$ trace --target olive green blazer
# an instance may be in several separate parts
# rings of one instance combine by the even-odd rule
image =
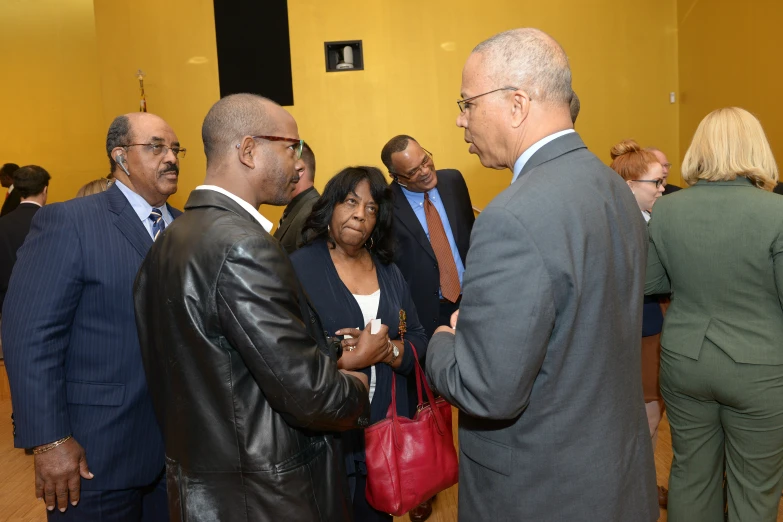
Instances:
[[[672,302],[666,314],[661,341],[662,348],[697,360],[704,338],[708,339],[739,363],[762,364],[783,364],[783,196],[756,188],[744,176],[732,181],[720,182],[699,181],[693,187],[659,199],[654,206],[649,226],[649,246],[645,294],[672,293]]]

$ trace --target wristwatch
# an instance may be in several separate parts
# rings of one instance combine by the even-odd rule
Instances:
[[[390,365],[393,365],[397,358],[400,354],[398,347],[393,343],[390,340],[389,342],[392,346],[392,357]]]

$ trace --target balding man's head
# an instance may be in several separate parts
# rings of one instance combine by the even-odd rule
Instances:
[[[538,141],[559,131],[573,128],[569,108],[572,99],[571,74],[566,54],[554,39],[539,29],[524,28],[501,33],[479,44],[469,56],[462,73],[460,112],[456,124],[465,130],[465,141],[471,144],[469,152],[477,154],[483,166],[498,169],[512,168],[524,151]]]
[[[208,163],[218,160],[233,149],[245,136],[264,135],[275,135],[286,119],[292,120],[291,116],[281,107],[269,99],[257,95],[244,93],[226,96],[213,105],[202,124],[202,138]]]
[[[207,162],[207,177],[205,183],[219,186],[233,193],[256,207],[261,204],[284,205],[290,201],[299,178],[297,172],[305,167],[301,159],[302,145],[295,120],[286,110],[269,99],[253,94],[235,94],[223,98],[213,105],[202,124],[202,134]]]
[[[512,86],[528,92],[533,100],[552,103],[569,104],[572,96],[570,67],[567,56],[562,47],[550,36],[542,31],[532,28],[523,28],[504,32],[494,36],[476,46],[473,52],[484,56],[486,72],[498,86]]]

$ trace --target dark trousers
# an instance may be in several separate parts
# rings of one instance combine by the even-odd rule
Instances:
[[[162,474],[161,478],[151,485],[144,488],[136,489],[105,491],[81,491],[80,500],[77,506],[69,505],[65,513],[61,513],[58,509],[48,513],[48,522],[168,522],[169,518],[165,474]]]

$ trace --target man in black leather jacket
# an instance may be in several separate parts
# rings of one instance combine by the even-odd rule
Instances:
[[[169,503],[171,520],[325,522],[352,520],[342,459],[332,432],[366,426],[370,415],[366,376],[338,370],[336,346],[328,343],[319,319],[307,300],[284,250],[268,233],[272,225],[257,210],[261,204],[284,205],[291,199],[301,161],[301,143],[294,118],[277,104],[255,95],[241,94],[224,97],[208,112],[201,131],[208,163],[206,180],[190,196],[183,215],[159,236],[142,266],[134,290],[138,329],[149,389],[165,441]]]

